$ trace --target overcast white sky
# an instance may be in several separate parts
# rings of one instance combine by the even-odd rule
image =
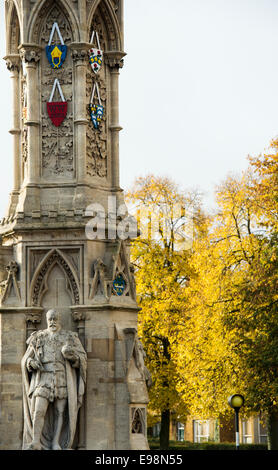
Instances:
[[[246,155],[258,155],[267,148],[270,140],[278,134],[278,0],[125,0],[125,49],[128,54],[120,77],[120,123],[123,127],[120,140],[121,186],[126,190],[136,177],[152,172],[156,175],[168,175],[184,188],[199,187],[205,194],[205,204],[211,205],[214,185],[224,179],[228,172],[240,172],[247,166]],[[12,141],[8,131],[11,126],[11,99],[9,74],[2,60],[0,66],[0,134],[1,142],[0,165],[0,217],[4,214],[12,184]],[[5,56],[4,21],[4,0],[0,6],[0,57]]]

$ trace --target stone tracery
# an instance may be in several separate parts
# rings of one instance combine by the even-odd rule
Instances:
[[[31,285],[31,302],[33,306],[39,306],[43,295],[47,289],[47,276],[55,264],[58,264],[63,270],[69,283],[70,289],[74,304],[79,304],[80,300],[80,294],[78,284],[72,269],[60,251],[56,250],[52,250],[44,259],[35,273]]]

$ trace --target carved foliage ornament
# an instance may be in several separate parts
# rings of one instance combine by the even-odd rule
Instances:
[[[21,48],[20,51],[20,56],[22,61],[26,63],[32,63],[30,62],[36,63],[40,60],[41,56],[41,54],[39,50],[37,50],[30,48]]]
[[[94,88],[94,84],[92,78],[92,70],[90,64],[88,63],[86,78],[86,85],[87,103],[93,105],[93,109],[89,105],[89,112],[90,118],[95,120],[96,125],[92,124],[87,127],[87,176],[103,178],[107,177],[107,135],[108,131],[107,120],[107,67],[103,66],[100,68],[97,74],[97,85],[95,88],[95,97],[92,92]],[[93,31],[97,31],[99,43],[102,47],[102,51],[107,48],[107,41],[105,29],[99,14],[97,13],[94,18],[90,33],[92,38]],[[94,98],[92,101],[92,94]]]

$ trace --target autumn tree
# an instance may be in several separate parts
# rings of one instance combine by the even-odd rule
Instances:
[[[132,244],[132,258],[136,271],[136,276],[138,299],[141,310],[139,317],[139,333],[142,339],[147,355],[147,365],[152,375],[153,385],[150,391],[150,411],[161,416],[161,422],[160,445],[162,449],[167,449],[169,445],[169,429],[171,412],[175,412],[179,416],[185,416],[187,412],[186,403],[177,389],[177,372],[174,354],[174,345],[177,340],[177,330],[186,320],[186,294],[185,289],[190,275],[188,261],[191,251],[193,220],[194,213],[201,221],[201,213],[199,207],[199,196],[194,192],[183,193],[170,179],[150,176],[137,179],[133,188],[127,195],[127,199],[132,206],[137,218],[141,234]]]
[[[260,196],[258,175],[254,175],[252,168],[241,178],[228,178],[217,190],[218,211],[206,236],[194,244],[191,269],[195,274],[191,278],[188,288],[189,309],[190,319],[187,323],[187,334],[179,337],[179,376],[183,377],[177,389],[190,399],[190,412],[208,416],[218,416],[228,411],[227,398],[231,393],[240,392],[246,396],[246,409],[250,411],[264,411],[269,418],[270,434],[270,446],[274,447],[275,435],[276,406],[278,395],[278,353],[277,281],[277,238],[269,223],[268,214],[263,212]]]

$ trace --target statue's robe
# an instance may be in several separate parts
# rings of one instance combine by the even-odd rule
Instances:
[[[26,449],[31,444],[33,436],[33,422],[35,407],[36,396],[42,396],[48,399],[49,404],[45,419],[41,440],[42,448],[46,450],[51,449],[55,429],[55,416],[53,404],[54,399],[67,397],[67,406],[64,414],[63,427],[61,432],[60,443],[62,449],[71,449],[74,440],[76,429],[78,410],[82,404],[85,387],[86,377],[87,357],[83,347],[76,333],[69,331],[61,330],[54,335],[56,335],[58,348],[54,355],[50,348],[51,340],[53,336],[47,329],[42,331],[34,332],[27,341],[28,348],[21,362],[22,369],[23,385],[24,424],[23,443],[23,449]],[[59,388],[58,395],[48,394],[47,374],[41,370],[31,370],[29,364],[29,359],[34,359],[39,362],[44,370],[60,371],[55,379],[55,384],[58,378]],[[73,364],[63,358],[61,351],[62,345],[69,345],[73,348],[77,361]]]

